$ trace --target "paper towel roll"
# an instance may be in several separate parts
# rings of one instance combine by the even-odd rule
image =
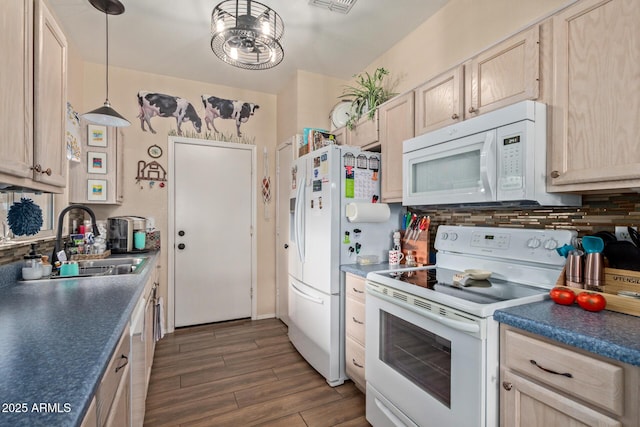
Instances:
[[[346,205],[346,215],[349,221],[354,223],[375,222],[386,222],[390,217],[390,209],[388,205],[383,203],[350,203]]]

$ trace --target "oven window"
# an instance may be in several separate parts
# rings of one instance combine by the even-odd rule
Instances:
[[[410,381],[450,408],[451,400],[451,342],[400,318],[381,310],[380,315],[380,359]]]

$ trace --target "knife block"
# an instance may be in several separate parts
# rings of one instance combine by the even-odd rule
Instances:
[[[406,258],[407,251],[411,250],[414,251],[416,261],[419,266],[426,265],[429,263],[429,232],[426,230],[420,234],[416,240],[412,239],[408,241],[404,240],[405,231],[401,231],[401,237],[402,235],[401,244],[402,252]],[[404,265],[404,260],[400,263]]]

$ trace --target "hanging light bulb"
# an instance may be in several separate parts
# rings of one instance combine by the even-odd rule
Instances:
[[[108,15],[121,15],[124,11],[124,7],[119,0],[88,0],[94,7],[105,14],[106,28],[106,97],[103,106],[83,114],[82,117],[89,122],[106,126],[121,127],[129,126],[130,122],[118,113],[112,108],[108,98],[109,88],[109,43]]]
[[[271,27],[269,21],[265,20],[263,20],[262,23],[262,30],[263,34],[267,35],[270,33],[271,29]]]

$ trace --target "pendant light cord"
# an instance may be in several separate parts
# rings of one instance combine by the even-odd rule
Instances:
[[[105,103],[109,104],[109,97],[108,99],[109,91],[109,34],[108,15],[109,15],[106,10],[105,12],[106,30],[106,98]]]

